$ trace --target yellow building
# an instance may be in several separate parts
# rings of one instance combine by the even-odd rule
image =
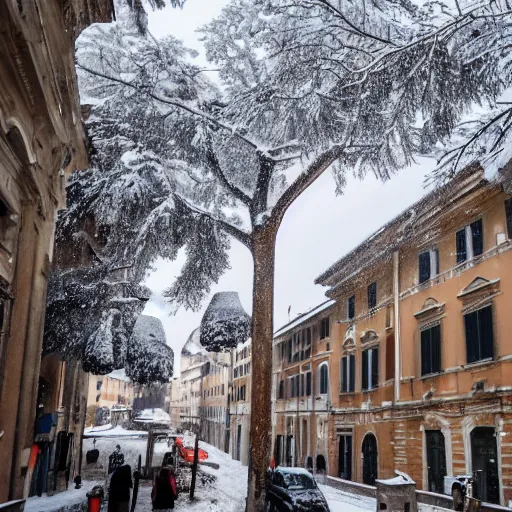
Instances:
[[[331,314],[330,353],[328,397],[331,403],[329,418],[330,439],[327,468],[331,475],[373,484],[376,478],[392,477],[395,469],[406,471],[421,489],[443,493],[444,475],[474,474],[476,478],[476,494],[485,501],[504,504],[512,497],[512,340],[509,334],[512,329],[511,301],[512,287],[512,203],[500,186],[486,182],[482,169],[468,168],[443,188],[435,190],[385,226],[323,273],[315,282],[328,287],[327,296],[335,301]]]
[[[125,407],[129,409],[133,408],[134,396],[134,386],[123,370],[117,370],[107,375],[100,376],[90,374],[89,378],[86,426],[96,425],[96,415],[99,408],[105,407],[109,409],[113,407]]]

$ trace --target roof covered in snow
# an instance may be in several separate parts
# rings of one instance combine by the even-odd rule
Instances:
[[[206,355],[207,353],[206,349],[201,345],[200,336],[200,328],[198,327],[191,333],[187,341],[183,347],[181,353],[182,356]]]
[[[422,244],[427,242],[437,235],[439,228],[435,229],[432,222],[434,218],[439,219],[442,214],[448,212],[455,202],[475,191],[485,187],[499,190],[501,186],[489,183],[484,177],[484,173],[481,167],[472,166],[462,171],[446,185],[436,188],[373,234],[358,246],[348,253],[315,279],[315,284],[332,287],[327,293],[328,296],[335,296],[337,290],[353,279],[362,272],[379,262],[391,261],[393,252],[417,239]]]
[[[327,310],[335,304],[335,300],[327,300],[310,310],[310,311],[299,316],[295,319],[279,329],[274,333],[274,337],[279,337],[284,335],[291,331],[297,327],[305,323],[319,315]]]

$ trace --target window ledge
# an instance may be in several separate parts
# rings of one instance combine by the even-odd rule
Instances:
[[[492,365],[497,362],[495,359],[491,358],[488,358],[463,365],[462,364],[462,369],[466,370],[477,369],[483,367],[491,366]]]
[[[339,394],[342,397],[349,397],[355,395],[356,391],[340,391]]]
[[[378,384],[377,386],[373,387],[370,389],[368,389],[362,390],[362,393],[370,393],[378,389],[379,388]]]
[[[440,372],[432,373],[424,375],[419,378],[420,381],[428,380],[429,379],[438,377],[442,375],[445,372],[441,371]]]

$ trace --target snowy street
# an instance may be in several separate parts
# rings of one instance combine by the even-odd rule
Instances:
[[[247,485],[247,467],[242,465],[239,461],[234,460],[227,454],[208,444],[200,442],[200,447],[208,452],[208,460],[221,466],[218,470],[205,466],[200,467],[203,472],[214,477],[213,483],[204,483],[198,478],[194,502],[190,502],[188,495],[181,495],[175,505],[175,510],[195,512],[205,511],[214,512],[237,512],[244,509]],[[318,484],[328,502],[331,512],[360,512],[373,511],[375,507],[375,500],[348,494],[326,485]],[[116,444],[120,444],[127,463],[134,469],[139,452],[144,458],[146,443],[144,439],[105,438],[97,437],[96,446],[100,452],[100,461],[103,466],[107,466],[108,455],[112,452]],[[151,483],[147,481],[141,481],[136,512],[151,512]],[[159,464],[163,455],[168,449],[166,443],[155,445],[155,463]],[[92,449],[93,439],[86,439],[84,443],[84,450]]]

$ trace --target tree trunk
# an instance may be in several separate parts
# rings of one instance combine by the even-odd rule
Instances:
[[[250,440],[250,447],[248,481],[247,511],[254,512],[261,512],[265,511],[266,477],[270,459],[272,422],[271,415],[272,355],[273,327],[273,309],[275,250],[276,230],[272,227],[267,227],[254,230],[253,237],[253,249],[254,271],[252,326],[252,374]]]

